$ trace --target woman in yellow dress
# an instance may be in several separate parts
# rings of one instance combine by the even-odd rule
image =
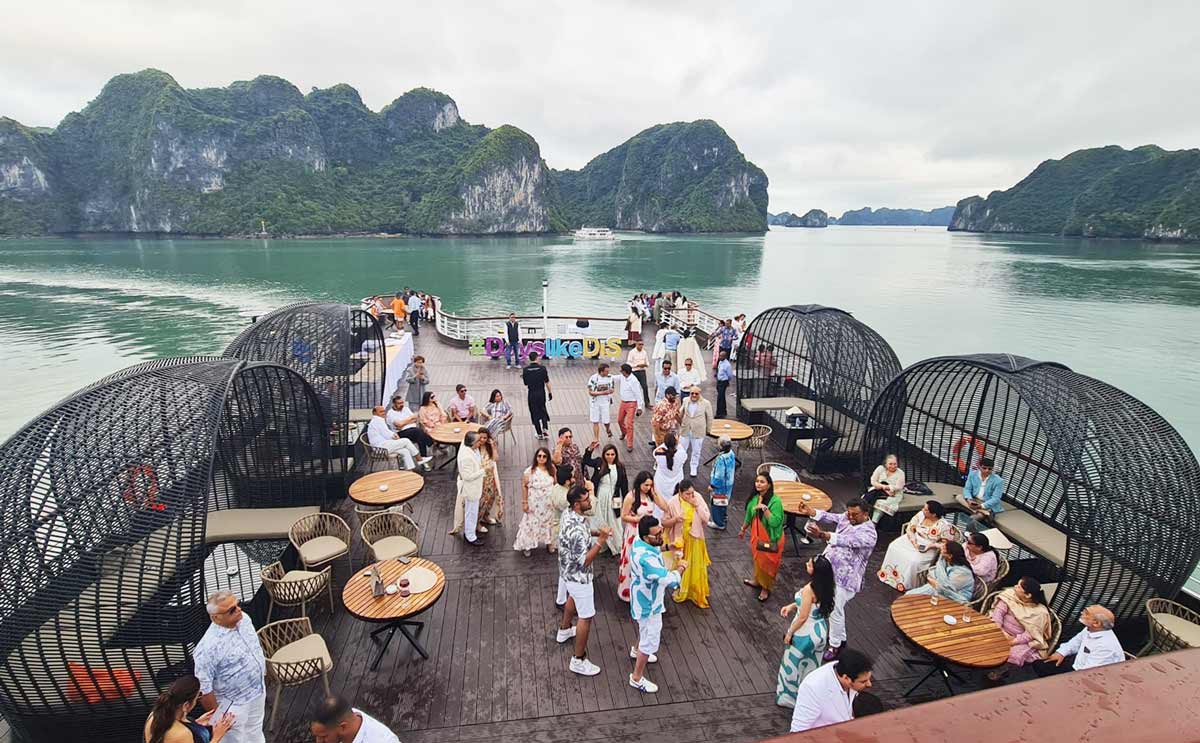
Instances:
[[[681,577],[681,583],[674,596],[674,600],[679,603],[690,600],[699,608],[708,608],[710,591],[707,569],[711,561],[708,554],[704,529],[710,518],[710,511],[704,499],[696,495],[692,481],[684,478],[676,487],[676,492],[671,501],[672,510],[678,509],[683,521],[674,528],[675,540],[672,545],[676,552],[682,551],[682,556],[687,565]]]

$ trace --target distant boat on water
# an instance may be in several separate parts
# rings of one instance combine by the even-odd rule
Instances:
[[[613,241],[618,238],[610,228],[602,227],[590,227],[584,226],[574,232],[573,235],[576,240],[588,240]]]

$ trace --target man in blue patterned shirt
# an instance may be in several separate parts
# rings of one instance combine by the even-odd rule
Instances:
[[[595,615],[592,562],[612,532],[607,526],[592,532],[588,517],[584,515],[592,510],[591,484],[573,486],[567,494],[568,509],[564,512],[560,522],[558,540],[559,570],[558,603],[564,607],[561,623],[556,638],[560,644],[575,637],[574,653],[569,665],[571,672],[592,677],[600,672],[600,668],[586,657],[587,642],[591,618]],[[572,626],[571,619],[578,614],[578,626]],[[593,541],[593,537],[599,537],[598,541]]]
[[[639,538],[634,540],[630,553],[631,597],[630,604],[632,616],[639,628],[639,643],[636,649],[630,648],[630,657],[636,659],[634,668],[628,679],[630,686],[646,693],[655,693],[659,687],[644,676],[646,664],[657,662],[656,652],[659,647],[666,589],[680,586],[682,572],[687,569],[687,560],[677,559],[677,571],[667,571],[662,557],[663,527],[655,517],[646,514],[638,524]]]
[[[212,623],[193,651],[195,674],[200,682],[200,703],[207,711],[226,706],[235,716],[236,722],[223,739],[227,743],[265,743],[263,728],[266,691],[264,682],[265,658],[252,621],[242,610],[237,598],[229,592],[222,591],[212,594],[206,607]]]

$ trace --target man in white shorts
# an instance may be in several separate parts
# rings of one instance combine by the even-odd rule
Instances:
[[[603,423],[608,437],[612,437],[610,421],[611,417],[611,405],[615,388],[615,381],[609,372],[609,366],[606,362],[598,365],[598,371],[589,378],[587,388],[589,399],[589,419],[592,424],[593,440],[599,440],[600,423]]]
[[[630,648],[630,657],[637,660],[628,681],[630,686],[646,693],[655,693],[659,687],[644,676],[646,664],[657,662],[656,654],[660,643],[665,592],[670,588],[680,586],[682,572],[687,569],[687,560],[677,559],[677,570],[667,571],[662,557],[663,527],[655,517],[648,515],[642,517],[638,525],[639,537],[634,540],[630,554],[631,598],[630,602],[631,614],[639,629],[639,643],[636,649]]]
[[[601,669],[585,657],[591,618],[595,615],[592,562],[612,532],[606,526],[594,532],[590,530],[589,518],[583,514],[592,511],[590,491],[582,485],[574,485],[567,494],[568,508],[561,518],[558,539],[559,568],[558,603],[564,605],[562,618],[556,639],[561,644],[575,637],[574,651],[569,667],[572,672],[587,676],[597,675]],[[578,624],[572,627],[571,620],[577,614]]]

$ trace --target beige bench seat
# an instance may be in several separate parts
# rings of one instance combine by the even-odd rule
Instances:
[[[303,506],[299,507],[244,509],[231,509],[208,512],[205,536],[206,544],[267,539],[286,539],[293,524],[302,517],[320,512],[319,506]]]
[[[962,494],[963,490],[962,486],[945,483],[926,483],[927,487],[932,491],[932,495],[915,495],[906,493],[897,508],[895,513],[914,513],[924,508],[926,501],[935,500],[948,509],[958,508],[957,497]]]
[[[816,418],[816,403],[812,400],[796,397],[769,397],[767,398],[741,398],[738,403],[746,410],[750,412],[765,412],[775,410],[784,410],[794,407],[801,409],[806,415]]]
[[[1067,546],[1067,534],[1047,524],[1028,512],[1006,505],[1007,510],[994,514],[993,519],[999,529],[1012,540],[1060,567],[1064,566]]]

